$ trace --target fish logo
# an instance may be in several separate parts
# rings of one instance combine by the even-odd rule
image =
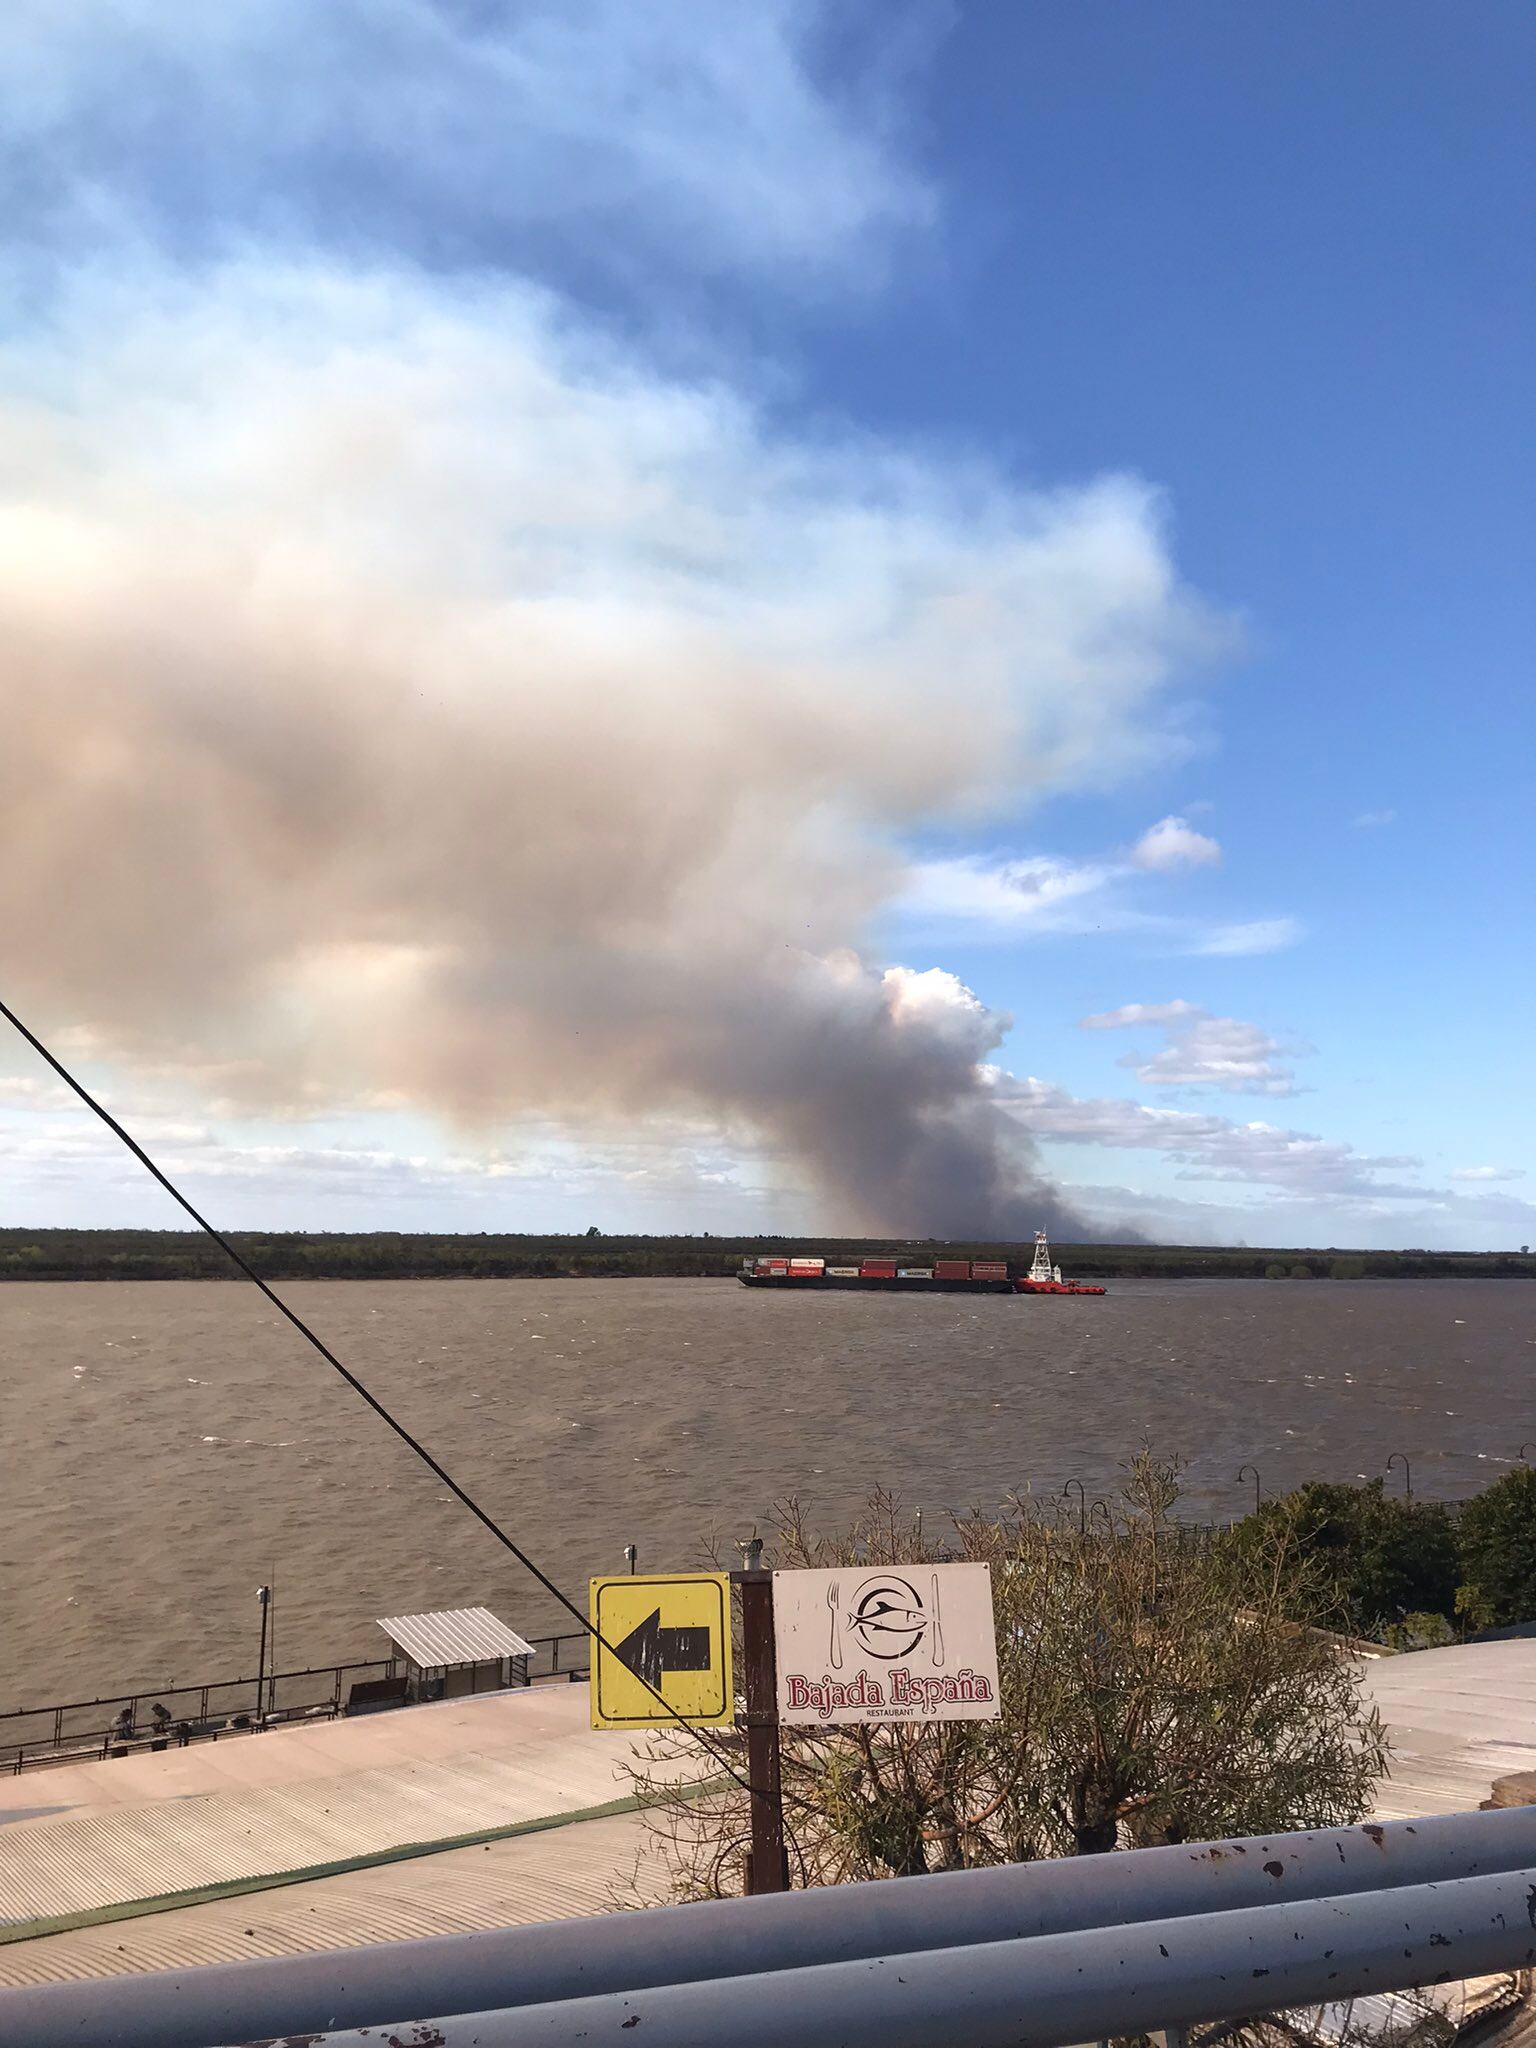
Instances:
[[[845,1625],[869,1656],[891,1662],[911,1655],[929,1632],[930,1618],[915,1587],[905,1578],[887,1572],[869,1577],[858,1586]]]

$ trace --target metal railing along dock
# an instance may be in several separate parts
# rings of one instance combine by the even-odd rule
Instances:
[[[229,1738],[296,1721],[330,1719],[346,1712],[352,1686],[396,1676],[402,1668],[398,1659],[383,1658],[269,1673],[260,1680],[261,1704],[257,1700],[258,1676],[215,1680],[0,1712],[0,1772],[17,1775],[28,1769]],[[588,1635],[573,1633],[532,1640],[534,1656],[511,1660],[510,1683],[523,1685],[588,1677]],[[153,1712],[158,1704],[168,1717],[161,1724]]]

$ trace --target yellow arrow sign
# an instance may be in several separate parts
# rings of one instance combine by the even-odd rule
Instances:
[[[609,1650],[595,1643],[590,1715],[593,1727],[626,1728],[675,1725],[667,1706],[695,1724],[724,1725],[734,1721],[731,1654],[730,1581],[728,1574],[665,1574],[591,1579],[589,1617]]]

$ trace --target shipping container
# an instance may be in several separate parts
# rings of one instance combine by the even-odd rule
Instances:
[[[910,1292],[922,1286],[1003,1294],[1041,1293],[1103,1295],[1103,1287],[1061,1282],[1051,1261],[1045,1235],[1039,1232],[1029,1280],[1022,1277],[1023,1270],[1002,1257],[971,1260],[931,1256],[927,1265],[903,1265],[901,1253],[879,1254],[846,1264],[829,1264],[824,1257],[804,1254],[759,1256],[745,1259],[738,1279],[750,1286],[785,1280],[787,1292],[797,1291],[787,1283],[797,1280],[803,1289],[824,1281],[843,1286],[899,1287],[906,1282]],[[848,1259],[848,1253],[833,1253],[833,1258]]]

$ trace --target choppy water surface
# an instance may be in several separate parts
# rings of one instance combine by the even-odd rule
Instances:
[[[726,1544],[792,1490],[827,1522],[848,1516],[875,1483],[894,1487],[930,1515],[1082,1476],[1090,1494],[1113,1484],[1119,1459],[1144,1439],[1187,1458],[1190,1513],[1227,1517],[1245,1502],[1236,1467],[1254,1461],[1271,1492],[1305,1478],[1377,1474],[1394,1450],[1411,1458],[1416,1492],[1455,1499],[1493,1478],[1536,1433],[1536,1287],[1520,1282],[1126,1282],[1102,1300],[850,1295],[782,1297],[720,1281],[296,1283],[293,1304],[579,1600],[590,1572],[620,1569],[626,1540],[657,1570],[697,1562],[713,1532]],[[0,1286],[0,1360],[6,1392],[0,1525],[0,1706],[163,1685],[253,1668],[259,1581],[276,1580],[279,1659],[285,1667],[379,1654],[375,1615],[484,1602],[530,1634],[552,1632],[557,1611],[250,1288],[231,1283]]]

